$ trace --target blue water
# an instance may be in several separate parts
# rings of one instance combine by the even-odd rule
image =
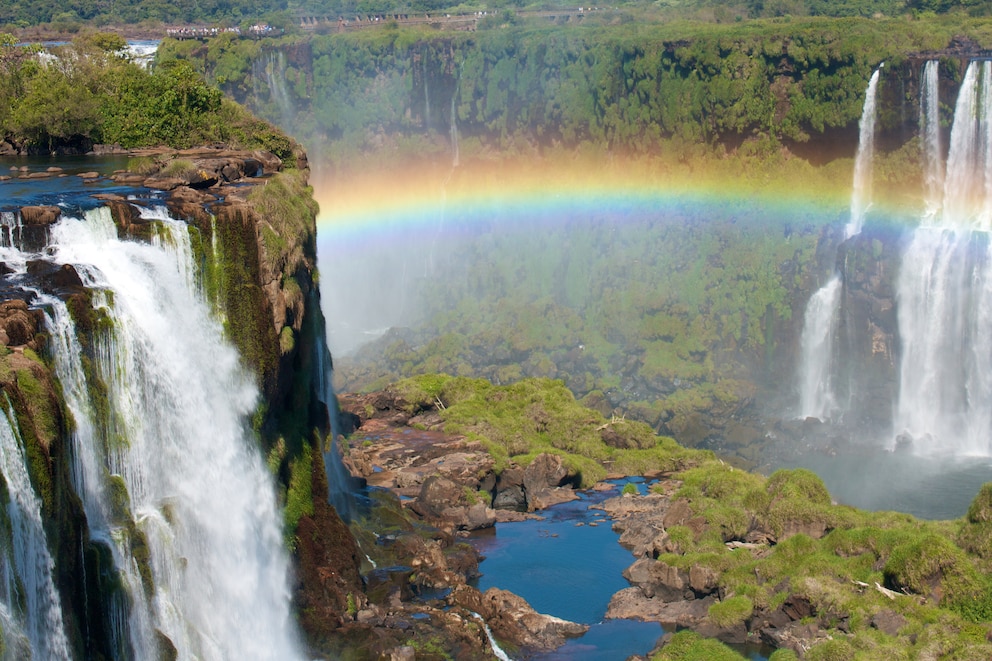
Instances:
[[[544,520],[498,524],[493,532],[474,537],[472,543],[485,557],[479,568],[483,574],[476,586],[483,591],[494,586],[522,596],[536,611],[592,626],[588,633],[551,653],[535,653],[525,658],[537,660],[611,661],[649,652],[664,632],[659,623],[603,619],[610,599],[615,592],[630,586],[621,572],[634,562],[634,557],[618,544],[618,536],[602,512],[588,509],[590,505],[620,494],[618,489],[607,493],[596,492],[582,493],[579,500],[555,506],[543,512]]]
[[[17,207],[31,205],[53,205],[83,209],[97,206],[102,203],[90,196],[95,193],[116,193],[126,196],[135,193],[135,187],[119,185],[107,178],[116,170],[125,168],[128,158],[123,156],[59,156],[55,157],[0,157],[0,174],[14,178],[0,182],[0,211],[10,211]],[[24,166],[29,168],[28,172],[43,172],[50,166],[63,167],[63,172],[41,179],[22,179],[18,177],[23,173],[18,169]],[[88,182],[75,175],[92,171],[100,173],[100,178]]]

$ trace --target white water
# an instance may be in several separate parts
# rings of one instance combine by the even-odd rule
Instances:
[[[902,349],[899,395],[894,414],[894,438],[912,441],[916,452],[965,455],[992,455],[992,329],[992,248],[989,235],[992,219],[992,62],[970,63],[958,94],[941,199],[928,201],[927,210],[904,255],[897,284],[898,321]],[[924,140],[926,150],[939,150],[939,144]],[[939,151],[927,154],[927,159],[941,159]],[[922,112],[932,112],[937,104],[927,104]]]
[[[41,503],[30,483],[23,441],[8,418],[5,410],[0,410],[0,470],[10,498],[6,511],[11,525],[12,548],[0,547],[0,624],[8,654],[3,658],[18,658],[30,651],[30,658],[50,660],[71,659],[70,650],[64,627],[60,601],[53,579],[54,562],[49,552],[41,518]],[[20,612],[18,596],[24,600],[24,611]]]
[[[920,122],[921,140],[923,147],[923,164],[925,195],[925,222],[933,222],[939,213],[943,195],[944,179],[944,167],[940,129],[939,100],[939,62],[934,59],[925,63],[921,77],[921,105]]]
[[[94,369],[107,389],[107,406],[99,407],[90,402],[75,332],[63,308],[53,304],[48,321],[56,345],[57,370],[76,424],[75,476],[94,535],[108,538],[131,598],[130,618],[124,623],[124,604],[119,614],[122,637],[128,636],[134,658],[154,658],[156,629],[170,639],[181,659],[300,659],[289,607],[288,567],[273,487],[247,423],[258,394],[195,286],[196,281],[185,224],[165,220],[156,246],[119,240],[108,212],[102,209],[87,213],[86,219],[63,219],[52,231],[55,259],[75,265],[87,286],[106,292],[93,298],[112,322],[96,341]],[[129,551],[131,540],[119,507],[112,511],[108,494],[113,479],[127,486],[133,523],[148,541],[154,594],[145,594]]]
[[[263,80],[268,90],[268,96],[274,102],[279,115],[280,126],[285,130],[289,131],[294,125],[296,112],[294,104],[287,85],[285,54],[281,51],[276,52],[270,52],[266,58],[256,60],[253,66],[253,72],[255,80]],[[262,91],[256,83],[254,94],[255,98],[264,98]]]
[[[874,152],[874,138],[876,118],[876,104],[877,88],[882,65],[873,72],[870,79],[859,124],[859,142],[855,161],[849,221],[845,229],[845,238],[853,237],[861,232],[866,214],[870,206],[873,182],[872,163]]]
[[[812,417],[827,421],[841,412],[834,389],[832,369],[835,361],[833,335],[836,328],[843,287],[843,274],[835,272],[825,285],[808,300],[800,343],[800,357],[798,380],[800,398],[798,418]],[[866,213],[870,207],[873,177],[872,170],[877,89],[882,64],[871,75],[859,124],[859,142],[855,160],[849,220],[845,228],[845,240],[861,233]]]
[[[830,419],[838,410],[833,388],[831,371],[833,352],[833,338],[842,287],[840,274],[834,274],[832,278],[812,296],[807,305],[801,342],[800,401],[799,418],[813,417],[822,420]]]

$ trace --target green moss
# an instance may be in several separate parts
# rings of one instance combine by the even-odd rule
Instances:
[[[295,334],[291,326],[284,326],[279,336],[280,355],[286,355],[292,352],[295,347]]]
[[[676,633],[665,647],[657,654],[652,657],[652,661],[740,661],[746,658],[715,639],[705,639],[693,632],[687,630]]]
[[[967,514],[967,521],[973,524],[988,523],[992,523],[992,483],[984,483],[970,505]]]
[[[807,653],[805,657],[806,661],[853,661],[856,655],[857,651],[849,641],[843,638],[835,638],[813,646]]]
[[[715,624],[721,627],[730,627],[741,623],[751,616],[753,609],[753,603],[749,597],[741,595],[733,596],[712,604],[708,610],[708,617]]]

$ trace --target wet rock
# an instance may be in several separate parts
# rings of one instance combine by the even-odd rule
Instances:
[[[519,647],[541,650],[549,650],[557,648],[569,638],[582,635],[590,628],[586,625],[571,622],[552,616],[538,613],[521,597],[510,592],[493,587],[481,594],[477,589],[467,586],[461,586],[453,591],[449,598],[449,602],[477,613],[483,618],[498,638]]]

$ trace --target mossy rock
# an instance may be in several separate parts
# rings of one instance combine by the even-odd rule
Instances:
[[[941,535],[932,532],[922,534],[907,542],[896,546],[892,551],[884,567],[884,575],[887,583],[895,589],[903,589],[932,598],[943,604],[967,598],[982,589],[978,574],[963,550]]]

